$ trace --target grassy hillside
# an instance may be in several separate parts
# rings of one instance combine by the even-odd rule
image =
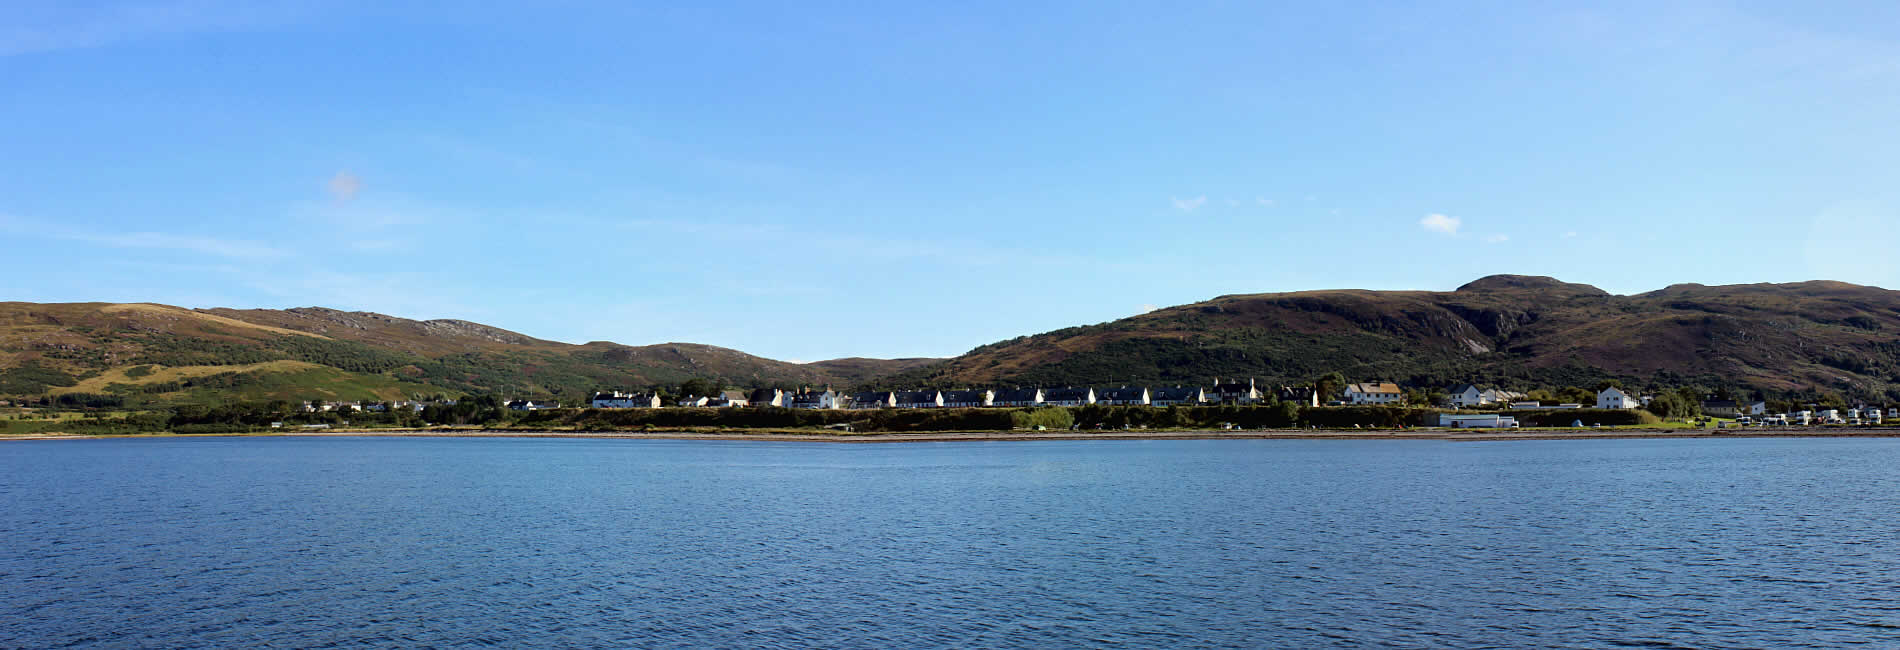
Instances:
[[[1216,378],[1255,378],[1266,383],[1301,382],[1337,370],[1353,381],[1392,380],[1417,388],[1476,381],[1516,388],[1589,385],[1611,377],[1636,386],[1697,384],[1787,394],[1825,392],[1852,398],[1900,401],[1900,292],[1834,282],[1722,286],[1680,285],[1631,297],[1539,277],[1492,276],[1449,292],[1336,290],[1225,296],[1107,323],[1076,327],[985,345],[954,359],[841,359],[799,365],[687,342],[632,347],[604,341],[575,346],[464,321],[403,319],[379,314],[312,308],[284,310],[191,310],[161,305],[0,303],[0,396],[113,396],[123,404],[202,403],[236,398],[358,400],[469,393],[576,397],[602,387],[641,388],[706,377],[734,387],[840,387],[1171,384],[1208,384]]]
[[[1900,399],[1900,292],[1834,282],[1724,286],[1679,285],[1636,296],[1615,296],[1589,286],[1536,277],[1493,276],[1449,292],[1384,292],[1349,290],[1225,296],[1098,325],[1071,328],[985,345],[955,359],[884,378],[883,385],[1080,385],[1206,383],[1217,377],[1255,377],[1268,382],[1300,381],[1338,370],[1354,381],[1384,379],[1426,388],[1467,381],[1513,386],[1586,385],[1611,377],[1640,385],[1696,383],[1784,393],[1827,391],[1873,399]]]
[[[847,386],[935,360],[850,359],[804,365],[777,361],[712,346],[678,343],[635,347],[605,342],[574,345],[543,340],[479,324],[452,320],[418,321],[371,313],[312,308],[285,310],[192,310],[152,304],[69,303],[65,304],[0,303],[0,396],[73,395],[118,395],[130,404],[213,401],[238,398],[356,400],[393,399],[429,394],[496,393],[527,396],[580,395],[596,389],[674,385],[693,378],[718,379],[734,387],[826,385]]]

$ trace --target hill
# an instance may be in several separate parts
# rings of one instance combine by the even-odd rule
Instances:
[[[1336,290],[1225,296],[1106,323],[1065,329],[981,346],[959,357],[883,379],[883,385],[1025,385],[1206,384],[1216,377],[1255,377],[1268,382],[1298,382],[1337,370],[1353,381],[1381,379],[1427,388],[1468,381],[1519,387],[1589,385],[1606,378],[1641,384],[1722,386],[1780,394],[1827,391],[1871,399],[1900,399],[1900,292],[1836,282],[1720,286],[1680,285],[1627,297],[1546,277],[1491,276],[1448,292]]]
[[[154,304],[69,303],[0,303],[0,396],[114,395],[131,404],[208,402],[238,399],[390,400],[430,394],[493,393],[528,396],[578,396],[602,387],[636,388],[679,383],[692,378],[719,379],[732,387],[850,385],[938,361],[934,359],[845,359],[803,364],[767,359],[724,348],[682,342],[633,347],[604,341],[575,345],[539,339],[476,323],[454,320],[412,320],[373,313],[314,308],[280,310],[190,309]]]

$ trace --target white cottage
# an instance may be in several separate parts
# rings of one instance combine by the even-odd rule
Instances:
[[[1367,383],[1349,384],[1345,390],[1345,397],[1348,402],[1355,405],[1380,405],[1401,403],[1404,399],[1403,391],[1395,384],[1388,382],[1384,383]]]
[[[1612,386],[1605,389],[1598,394],[1597,409],[1634,409],[1639,407],[1640,401],[1616,387]]]

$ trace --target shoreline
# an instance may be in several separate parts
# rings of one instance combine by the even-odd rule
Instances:
[[[1668,429],[1505,431],[1492,433],[1445,429],[1407,430],[1124,431],[956,432],[878,433],[764,432],[625,431],[397,430],[383,429],[203,434],[162,433],[95,435],[49,433],[43,434],[0,435],[0,440],[69,440],[119,438],[338,437],[492,438],[586,438],[640,440],[700,440],[764,442],[874,443],[1084,440],[1387,440],[1474,442],[1538,440],[1800,438],[1900,438],[1900,427],[1850,430],[1804,429],[1728,430],[1718,429]]]

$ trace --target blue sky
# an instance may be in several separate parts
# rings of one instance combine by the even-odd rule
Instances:
[[[417,318],[465,318],[560,341],[705,342],[781,359],[955,355],[981,343],[1230,294],[1328,288],[1447,289],[1494,272],[1548,275],[1631,294],[1683,282],[1713,284],[1831,279],[1900,288],[1900,120],[1900,4],[1890,2],[1480,3],[695,3],[689,8],[608,3],[489,3],[450,10],[437,3],[219,2],[13,2],[0,25],[0,301],[157,301],[193,307],[327,306]]]

